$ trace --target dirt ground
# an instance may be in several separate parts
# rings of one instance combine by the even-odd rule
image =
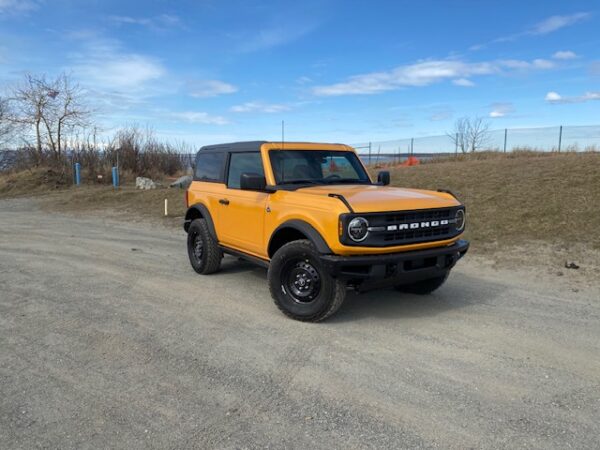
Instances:
[[[212,276],[196,276],[187,263],[184,231],[161,223],[101,217],[97,215],[65,215],[44,211],[41,198],[0,200],[0,448],[462,448],[597,448],[600,431],[600,287],[595,268],[565,269],[563,260],[570,252],[531,243],[531,251],[542,256],[538,265],[514,263],[519,257],[471,254],[458,264],[446,285],[432,296],[420,297],[384,290],[361,295],[350,294],[338,314],[323,324],[304,324],[287,319],[274,307],[268,292],[265,270],[226,257],[222,271]]]

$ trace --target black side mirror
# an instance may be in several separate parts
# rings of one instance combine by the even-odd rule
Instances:
[[[383,185],[381,186],[386,186],[390,184],[390,172],[388,171],[380,171],[378,174],[378,184]]]
[[[248,172],[243,172],[240,177],[240,188],[243,190],[253,190],[260,191],[265,190],[266,184],[266,180],[264,176],[256,173]]]

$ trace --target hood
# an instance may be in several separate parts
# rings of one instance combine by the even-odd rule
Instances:
[[[434,191],[409,189],[386,186],[362,185],[333,185],[329,186],[320,186],[308,187],[299,189],[304,193],[318,195],[340,194],[344,196],[355,212],[363,213],[421,209],[440,208],[456,206],[460,204],[456,199],[448,194]]]

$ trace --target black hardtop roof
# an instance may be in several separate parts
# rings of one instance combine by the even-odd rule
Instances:
[[[199,149],[200,152],[233,152],[256,151],[260,151],[261,145],[268,142],[266,141],[246,141],[242,142],[237,142],[203,146]]]
[[[256,151],[260,151],[261,145],[268,143],[276,143],[279,141],[244,141],[240,142],[236,142],[204,146],[199,149],[199,152],[209,152],[213,153],[224,152],[241,152]],[[294,142],[294,144],[298,144],[298,142]],[[340,145],[339,143],[334,145]]]

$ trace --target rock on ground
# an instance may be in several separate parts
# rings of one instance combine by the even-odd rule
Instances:
[[[192,181],[192,177],[188,175],[179,178],[172,183],[171,182],[170,187],[178,187],[183,189],[187,189],[191,183]]]
[[[136,177],[136,188],[146,190],[150,189],[154,189],[157,187],[157,183],[155,183],[152,179],[144,177]]]

